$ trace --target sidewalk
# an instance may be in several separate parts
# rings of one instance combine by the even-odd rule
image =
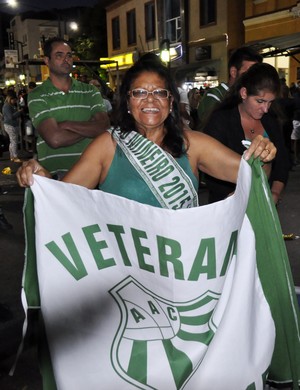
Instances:
[[[8,373],[13,363],[17,349],[21,340],[24,316],[20,294],[24,256],[24,235],[22,210],[24,190],[16,184],[15,172],[20,165],[10,162],[6,155],[0,159],[0,185],[4,194],[0,194],[0,203],[7,219],[13,226],[13,231],[0,232],[0,303],[6,305],[11,309],[12,319],[0,323],[0,388],[4,390],[38,390],[42,389],[41,379],[38,370],[36,349],[29,339],[26,345],[13,377],[9,377]],[[290,174],[290,179],[279,207],[278,211],[284,233],[294,233],[300,236],[300,166],[296,166]],[[300,286],[300,239],[285,242],[289,256],[295,285]],[[12,175],[2,175],[2,169],[6,167],[11,167]],[[206,188],[201,188],[199,197],[206,200]]]

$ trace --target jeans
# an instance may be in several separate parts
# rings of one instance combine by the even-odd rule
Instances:
[[[13,159],[18,157],[18,138],[19,130],[18,128],[4,123],[4,129],[8,135],[9,137],[10,142],[9,147],[10,159]]]

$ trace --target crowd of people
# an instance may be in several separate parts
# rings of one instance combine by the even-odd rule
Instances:
[[[199,174],[205,173],[211,202],[223,199],[234,192],[242,153],[247,160],[252,156],[260,159],[269,178],[273,198],[276,205],[288,180],[289,158],[281,127],[280,117],[276,110],[270,110],[274,102],[280,97],[281,87],[277,71],[270,65],[264,63],[258,54],[243,48],[234,53],[228,64],[229,80],[215,89],[206,91],[203,97],[197,87],[184,94],[178,79],[176,84],[168,69],[155,54],[149,53],[143,56],[127,71],[122,80],[118,104],[114,109],[97,79],[78,81],[70,76],[72,68],[72,49],[70,43],[60,38],[53,38],[44,43],[44,60],[49,69],[49,78],[42,84],[34,88],[26,97],[29,117],[37,135],[36,151],[37,158],[23,162],[17,173],[18,182],[23,188],[33,185],[34,174],[79,185],[91,189],[97,189],[156,207],[172,208],[158,196],[159,186],[149,184],[144,178],[145,170],[142,164],[132,164],[127,156],[135,153],[126,146],[125,137],[137,136],[149,145],[155,153],[162,155],[178,176],[180,183],[189,196],[187,202],[182,204],[182,209],[198,205]],[[16,97],[12,94],[5,103],[2,110],[4,117],[10,110],[11,122],[4,118],[4,128],[10,138],[10,159],[20,163],[13,131],[25,108],[16,108]],[[45,374],[52,360],[46,352],[47,338],[43,333],[41,367]],[[54,379],[44,374],[44,389],[55,389]],[[295,126],[294,139],[299,135],[300,119],[294,118]],[[242,145],[243,138],[251,141],[248,151]]]

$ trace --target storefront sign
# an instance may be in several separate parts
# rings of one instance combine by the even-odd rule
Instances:
[[[15,67],[18,62],[18,54],[17,50],[5,50],[5,64],[6,68],[15,68]]]

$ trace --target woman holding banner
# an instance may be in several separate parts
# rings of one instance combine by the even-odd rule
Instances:
[[[172,209],[188,208],[198,206],[198,169],[227,181],[236,182],[241,157],[212,138],[184,127],[179,115],[179,96],[168,70],[153,53],[141,58],[126,74],[123,80],[117,122],[119,126],[101,135],[90,144],[78,162],[63,178],[64,182],[76,184],[91,189],[98,188],[106,192],[153,206]],[[244,156],[247,160],[252,156],[260,158],[264,163],[271,162],[277,150],[269,139],[258,136],[252,142]],[[18,181],[23,188],[33,184],[33,174],[48,177],[52,176],[37,161],[31,160],[24,163],[17,173]],[[41,363],[45,389],[55,389],[55,382],[51,373]],[[174,350],[170,354],[170,361],[178,368],[184,354],[173,354]],[[44,336],[41,349],[48,366],[51,359],[45,358],[47,354],[43,348],[49,338]],[[129,370],[139,371],[139,365],[136,359]],[[178,386],[173,388],[183,388],[184,380],[180,377]],[[161,372],[153,374],[155,381],[158,377],[164,377]],[[146,380],[143,373],[137,372],[142,382]],[[64,337],[58,331],[57,335],[61,342]],[[112,389],[116,388],[115,382],[111,387],[103,387]],[[170,388],[166,387],[153,386],[150,388]],[[131,276],[132,267],[127,267]],[[129,377],[135,382],[134,374]],[[141,330],[148,332],[147,327]],[[69,333],[65,340],[69,341]],[[143,359],[137,354],[139,361]],[[139,388],[149,388],[143,385]],[[137,322],[143,317],[138,317]],[[234,379],[234,375],[228,374]]]
[[[207,135],[185,128],[179,113],[179,94],[168,70],[154,54],[148,53],[129,69],[124,77],[120,93],[120,101],[116,128],[99,136],[86,150],[79,162],[66,174],[63,181],[81,185],[91,189],[98,187],[102,190],[155,206],[175,208],[190,207],[197,205],[198,174],[199,170],[226,181],[236,182],[240,160],[240,156]],[[245,158],[258,157],[265,163],[269,163],[275,156],[276,148],[269,139],[259,136],[254,139],[245,154]],[[20,186],[25,187],[33,183],[32,173],[50,177],[49,173],[34,159],[23,163],[17,174]]]

